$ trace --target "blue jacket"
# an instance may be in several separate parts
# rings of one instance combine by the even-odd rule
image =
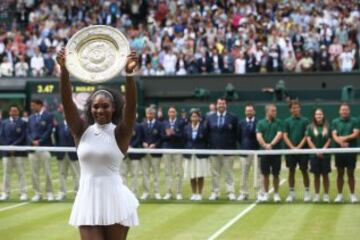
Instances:
[[[151,127],[153,128],[149,128],[147,120],[144,120],[141,125],[142,129],[142,135],[141,144],[145,143],[150,144],[155,144],[155,148],[161,148],[162,138],[161,140],[162,123],[157,120],[155,120],[154,126]],[[157,157],[161,157],[163,155],[161,154],[152,154],[151,156]]]
[[[185,123],[182,119],[178,118],[177,118],[174,124],[173,129],[175,134],[171,136],[167,136],[166,133],[166,129],[170,129],[171,125],[169,119],[164,120],[163,123],[163,128],[161,132],[162,142],[162,147],[165,148],[181,149],[184,148],[184,135],[183,137],[184,131]]]
[[[4,120],[1,124],[0,137],[3,140],[1,141],[3,145],[8,145],[21,146],[26,145],[26,122],[24,122],[21,118],[17,118],[13,123],[9,118]],[[3,151],[3,156],[26,156],[27,152],[23,151],[15,151],[13,152]]]
[[[136,122],[134,128],[132,136],[130,143],[130,146],[133,148],[142,148],[142,141],[141,143],[142,137],[142,133],[143,135],[141,124]],[[139,160],[145,155],[143,154],[128,154],[128,157],[132,160]]]
[[[245,120],[247,119],[241,119],[243,120],[239,121],[238,128],[238,140],[240,144],[240,149],[249,150],[255,150],[259,149],[259,145],[257,140],[256,137],[256,128],[257,120],[255,119],[252,125]]]
[[[237,128],[238,122],[237,117],[227,112],[224,119],[224,123],[222,126],[218,126],[219,117],[216,112],[208,116],[206,123],[207,125],[207,129],[209,136],[209,149],[236,149],[237,135]]]
[[[27,137],[28,145],[33,146],[32,141],[37,140],[39,140],[40,144],[38,145],[43,146],[52,146],[52,142],[51,137],[53,126],[53,115],[46,111],[44,111],[40,116],[38,120],[35,114],[31,114],[29,118],[27,132]]]
[[[56,126],[55,131],[55,138],[56,146],[65,147],[75,147],[75,143],[69,127],[62,121]],[[68,156],[69,156],[70,160],[74,161],[78,160],[78,157],[76,152],[67,152]],[[58,160],[63,160],[65,156],[65,152],[56,152],[55,154]]]
[[[208,134],[205,125],[201,123],[199,125],[198,131],[196,136],[194,140],[192,134],[192,125],[190,122],[185,128],[184,130],[185,146],[186,149],[207,149],[208,147]],[[201,154],[197,154],[195,155],[199,158],[206,158],[209,156],[207,155]],[[187,154],[183,156],[186,158],[191,158],[191,154]]]

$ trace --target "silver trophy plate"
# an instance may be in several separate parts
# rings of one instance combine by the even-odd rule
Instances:
[[[118,75],[125,66],[128,54],[130,53],[130,47],[127,38],[118,30],[112,27],[103,25],[93,25],[82,29],[72,36],[66,46],[66,66],[71,75],[83,82],[92,83],[100,83],[108,81]]]

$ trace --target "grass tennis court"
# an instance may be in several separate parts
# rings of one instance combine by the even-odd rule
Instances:
[[[188,200],[178,201],[157,201],[151,200],[141,203],[139,210],[141,225],[130,230],[128,239],[225,239],[357,239],[359,234],[360,204],[336,204],[310,203],[306,204],[299,200],[291,204],[284,203],[288,190],[286,179],[287,171],[282,171],[282,178],[281,194],[283,202],[279,204],[269,203],[256,204],[253,199],[246,202],[230,202],[226,200],[194,202]],[[23,240],[44,239],[48,240],[73,239],[79,239],[77,229],[67,224],[72,204],[73,192],[68,192],[68,199],[64,202],[55,202],[49,203],[45,201],[37,203],[23,202],[18,202],[16,189],[17,179],[13,173],[12,179],[13,187],[12,200],[7,202],[0,202],[0,239],[9,240]],[[331,174],[331,200],[335,198],[335,181],[336,174],[334,170]],[[58,189],[56,161],[52,161],[54,189]],[[184,196],[187,200],[190,195],[189,183],[184,181]],[[210,178],[207,178],[205,189],[204,198],[208,196],[210,185]],[[31,187],[28,165],[27,170],[27,184]],[[239,184],[239,169],[236,168],[237,188]],[[299,173],[297,179],[297,186],[302,189]],[[357,168],[356,175],[358,182],[360,181],[360,170]],[[72,190],[71,179],[68,179],[68,190]],[[302,190],[297,192],[298,198],[301,198]],[[348,198],[348,191],[345,187],[345,197]],[[359,195],[359,185],[356,186],[358,197]],[[218,235],[218,238],[211,238]]]

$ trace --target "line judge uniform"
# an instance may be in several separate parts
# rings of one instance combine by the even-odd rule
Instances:
[[[221,115],[219,112],[209,115],[206,122],[207,124],[207,129],[209,136],[209,149],[224,149],[228,150],[232,149],[236,149],[236,143],[237,129],[238,121],[236,117],[230,113],[226,112],[222,114]],[[219,198],[220,190],[220,177],[222,168],[224,168],[226,190],[228,194],[234,194],[234,181],[233,174],[234,156],[215,155],[210,157],[212,176],[212,195],[214,194]]]
[[[39,146],[53,146],[51,136],[53,128],[53,115],[43,109],[41,112],[32,114],[29,117],[28,125],[27,130],[27,135],[28,145],[32,146],[34,140],[39,140]],[[33,188],[35,196],[41,196],[40,183],[40,178],[39,174],[41,165],[43,165],[45,171],[46,179],[46,186],[45,186],[48,197],[53,194],[53,189],[51,177],[51,170],[50,163],[51,155],[49,151],[33,151],[29,153],[29,158],[32,172],[32,176]]]
[[[58,162],[58,166],[60,183],[60,190],[58,198],[60,200],[65,197],[66,193],[66,180],[68,172],[70,166],[74,185],[74,192],[76,193],[78,190],[79,181],[80,173],[78,159],[76,152],[57,152],[55,154],[57,158]],[[68,128],[67,122],[64,120],[58,124],[55,129],[55,135],[56,145],[60,147],[75,147],[74,140],[69,127]]]
[[[3,161],[3,191],[2,198],[6,199],[9,198],[11,190],[10,188],[11,172],[14,167],[16,170],[19,182],[20,194],[25,201],[27,192],[25,180],[24,167],[24,158],[28,153],[24,151],[2,151]],[[26,145],[26,123],[19,118],[15,119],[11,117],[4,120],[1,124],[0,136],[3,145],[20,146]]]

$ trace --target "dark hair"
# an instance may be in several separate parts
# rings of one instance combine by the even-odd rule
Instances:
[[[123,97],[119,92],[112,89],[104,88],[100,88],[102,89],[98,89],[91,94],[88,98],[86,102],[85,109],[85,114],[86,120],[89,125],[94,124],[94,119],[92,115],[91,108],[93,101],[97,95],[102,95],[109,99],[113,105],[113,106],[115,110],[113,113],[111,122],[114,124],[118,124],[122,119],[123,109],[124,105],[124,101]]]
[[[172,107],[177,113],[177,110],[175,106],[176,105],[170,105],[168,108],[169,111]]]
[[[32,98],[31,103],[35,103],[35,104],[43,106],[43,101],[41,99],[35,98],[37,99],[33,99]]]
[[[319,108],[316,108],[313,113],[312,121],[310,125],[310,127],[314,134],[317,135],[319,134],[316,129],[317,123],[315,117],[316,110],[317,111],[321,111],[323,114],[323,132],[321,134],[324,136],[329,136],[330,132],[329,131],[329,124],[325,117],[325,115],[323,109]]]
[[[347,106],[350,110],[350,106],[349,103],[345,102],[342,102],[341,104],[340,102],[339,109],[344,106]]]
[[[300,103],[299,100],[295,99],[291,100],[290,100],[288,105],[289,109],[294,105],[299,105],[300,107]]]
[[[201,116],[201,112],[199,108],[193,108],[191,109],[190,110],[190,116],[194,113],[198,115],[200,118]]]
[[[245,109],[247,107],[251,107],[255,109],[255,108],[254,104],[250,102],[246,102],[245,105]]]
[[[10,112],[10,109],[14,107],[14,108],[18,108],[17,109],[20,113],[20,107],[19,106],[15,104],[11,104],[8,109],[9,109]]]

